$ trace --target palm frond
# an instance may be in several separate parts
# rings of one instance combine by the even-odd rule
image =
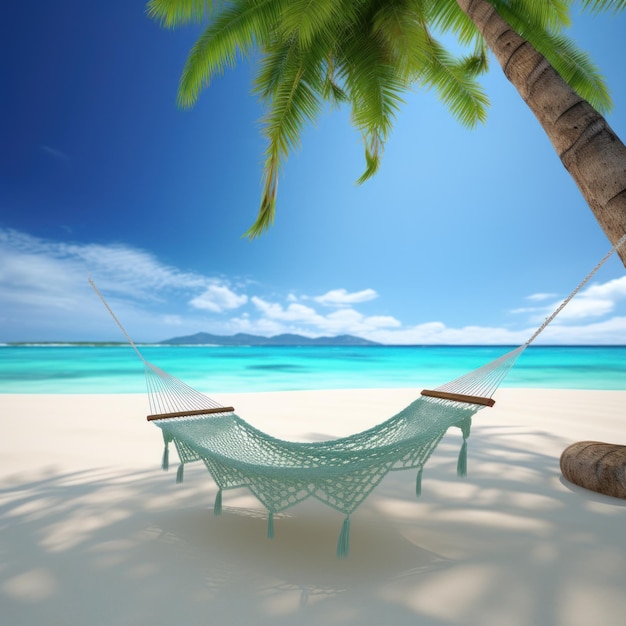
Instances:
[[[363,135],[363,139],[365,146],[365,155],[366,167],[362,175],[356,180],[357,184],[362,184],[377,173],[380,167],[382,154],[384,147],[384,143],[379,135],[375,134],[367,136]]]
[[[171,28],[176,26],[194,22],[200,22],[211,15],[213,11],[218,9],[221,2],[220,0],[150,0],[146,6],[147,16],[160,22],[162,26]]]
[[[180,106],[192,106],[212,79],[256,50],[261,54],[254,89],[268,109],[263,119],[263,133],[268,142],[264,162],[261,203],[256,220],[244,235],[254,239],[274,222],[278,181],[282,164],[298,146],[303,128],[317,119],[323,103],[351,102],[352,121],[364,141],[365,170],[357,182],[361,183],[377,173],[392,125],[403,101],[402,95],[413,83],[434,90],[456,119],[469,128],[486,119],[488,100],[476,78],[488,68],[487,46],[479,30],[454,0],[148,0],[147,14],[167,27],[194,22],[209,22],[190,52],[181,77],[178,96]],[[588,56],[560,32],[570,23],[570,10],[573,0],[487,0],[510,26],[544,55],[570,86],[602,112],[610,108],[610,98],[604,80]],[[582,0],[582,6],[592,12],[625,10],[626,0]],[[446,37],[453,35],[461,46],[468,49],[466,56],[453,56],[431,33]]]
[[[343,0],[291,0],[285,6],[281,15],[280,26],[280,32],[282,36],[287,37],[295,36],[303,47],[310,45],[313,40],[328,37],[332,38],[334,31],[343,24],[351,21],[354,16],[354,3]]]
[[[497,5],[498,12],[517,33],[524,38],[541,54],[545,57],[552,66],[573,89],[600,112],[605,113],[611,109],[612,103],[608,88],[603,77],[587,53],[583,51],[571,40],[562,34],[542,28],[535,24],[529,24],[525,16],[510,10],[508,6],[500,0],[494,0]]]
[[[486,121],[489,100],[482,88],[476,81],[476,69],[473,64],[465,59],[458,60],[446,50],[443,46],[433,39],[431,50],[431,59],[420,80],[423,86],[434,89],[440,100],[444,103],[455,118],[464,125],[470,128],[474,127],[479,123]]]
[[[366,147],[366,171],[358,181],[362,182],[371,176],[378,168],[373,166],[378,161],[396,115],[403,101],[401,95],[408,87],[407,80],[398,67],[387,62],[385,51],[376,39],[355,33],[350,40],[348,45],[341,50],[340,73],[352,106],[352,122],[362,134]]]
[[[318,95],[319,91],[306,80],[304,68],[300,66],[293,69],[290,77],[285,76],[285,80],[277,88],[272,99],[270,111],[266,114],[263,120],[263,133],[270,142],[266,154],[271,159],[275,158],[282,160],[294,149],[298,148],[300,133],[307,123],[314,122],[321,108],[321,104]]]
[[[606,113],[612,109],[612,101],[609,90],[604,78],[597,67],[586,52],[580,50],[574,42],[561,35],[548,35],[548,46],[544,48],[539,42],[532,42],[570,86],[582,97],[601,113]]]
[[[424,26],[424,17],[421,3],[402,1],[390,2],[382,3],[372,20],[372,34],[380,43],[384,52],[385,62],[396,66],[398,70],[407,80],[416,74],[427,60],[429,41],[428,34]]]
[[[347,94],[328,74],[327,76],[322,91],[322,95],[325,101],[330,102],[331,106],[338,106],[349,101],[349,98]]]
[[[460,69],[469,77],[477,77],[485,73],[488,69],[488,57],[486,49],[482,48],[473,54],[464,57],[459,61]]]
[[[244,232],[243,237],[250,239],[254,239],[260,236],[271,227],[275,218],[276,197],[278,181],[279,163],[266,164],[265,177],[262,196],[261,203],[257,216],[253,224]]]
[[[497,11],[501,15],[499,8],[505,3],[509,11],[514,13],[519,16],[528,24],[542,29],[546,29],[555,32],[559,31],[564,27],[569,27],[571,23],[570,8],[573,0],[542,0],[539,2],[536,0],[501,0],[493,3]]]
[[[450,33],[455,35],[462,46],[468,46],[478,40],[482,41],[482,37],[475,25],[471,20],[460,8],[455,0],[437,0],[428,4],[428,12],[426,18],[426,22],[432,30],[444,34]]]
[[[259,0],[254,2],[239,2],[222,11],[206,29],[194,45],[187,59],[179,84],[178,101],[181,106],[189,107],[194,105],[202,89],[208,86],[213,77],[223,73],[225,69],[234,67],[239,59],[247,56],[258,43],[263,42],[274,29],[281,3],[276,0]]]
[[[299,49],[293,37],[282,40],[274,41],[265,46],[264,53],[259,62],[257,71],[255,77],[253,91],[259,95],[262,100],[266,101],[270,101],[278,87],[285,77],[285,73],[297,62],[297,58],[299,54]]]
[[[582,0],[581,5],[582,3],[583,8],[587,9],[595,13],[605,12],[609,12],[617,13],[623,11],[626,7],[626,0]]]
[[[263,133],[268,140],[264,167],[262,199],[257,219],[245,235],[250,238],[258,237],[274,222],[278,174],[283,162],[291,152],[299,146],[299,140],[302,129],[309,123],[314,122],[321,108],[320,95],[323,82],[320,65],[310,58],[294,44],[291,54],[287,54],[281,70],[281,80],[275,84],[269,98],[270,109],[263,119]]]

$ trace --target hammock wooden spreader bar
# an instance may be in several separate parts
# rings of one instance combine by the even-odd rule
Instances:
[[[492,398],[463,394],[454,393],[435,390],[429,390],[425,389],[421,391],[421,395],[438,398],[466,403],[477,404],[490,407],[494,406],[495,402]]]
[[[233,413],[235,408],[231,406],[229,407],[222,407],[208,408],[197,410],[193,410],[158,414],[148,415],[146,420],[150,421],[166,419],[189,416],[224,413]]]

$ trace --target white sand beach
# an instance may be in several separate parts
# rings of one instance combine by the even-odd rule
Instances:
[[[181,624],[262,625],[380,624],[434,626],[581,626],[623,623],[626,612],[626,503],[570,485],[561,478],[558,459],[565,446],[582,439],[625,443],[626,392],[501,389],[496,395],[496,406],[476,414],[469,443],[467,478],[455,476],[460,433],[448,433],[424,470],[422,497],[415,499],[414,471],[392,472],[352,516],[351,553],[347,560],[336,559],[335,550],[343,516],[313,499],[275,516],[275,539],[266,539],[266,513],[246,490],[225,491],[221,518],[211,514],[216,487],[202,464],[187,466],[184,484],[175,484],[175,452],[170,473],[161,472],[161,430],[145,421],[147,399],[139,395],[0,395],[0,413],[3,424],[0,453],[0,623],[10,626],[121,626]],[[416,398],[419,389],[389,389],[214,395],[219,402],[234,405],[239,415],[264,431],[286,439],[317,440],[354,433],[386,419]]]

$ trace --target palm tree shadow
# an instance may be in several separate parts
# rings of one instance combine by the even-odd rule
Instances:
[[[9,477],[0,493],[0,527],[3,537],[3,561],[0,573],[0,593],[7,623],[42,623],[50,613],[69,623],[85,623],[96,616],[108,615],[106,623],[123,624],[134,614],[134,623],[168,623],[186,614],[196,624],[199,607],[216,615],[238,613],[257,616],[252,624],[270,622],[278,606],[293,605],[293,612],[326,603],[353,604],[366,588],[373,590],[383,581],[408,570],[426,572],[448,566],[447,560],[426,549],[414,546],[398,535],[389,519],[354,527],[351,559],[337,560],[334,552],[343,517],[316,502],[302,504],[292,513],[275,516],[276,537],[270,541],[266,535],[267,514],[260,508],[230,506],[226,500],[221,517],[214,516],[210,507],[216,491],[203,469],[189,467],[183,485],[174,484],[173,477],[155,472],[128,472],[105,469],[59,474],[51,470],[34,474]],[[407,609],[395,608],[401,622]]]
[[[516,610],[529,623],[560,623],[557,599],[565,593],[570,570],[580,573],[582,562],[594,549],[624,557],[619,516],[625,503],[562,484],[556,455],[516,442],[516,427],[477,427],[470,438],[469,475],[462,480],[454,475],[460,437],[445,438],[424,471],[422,497],[415,498],[413,472],[392,472],[353,516],[350,559],[338,560],[334,555],[343,516],[315,501],[307,501],[275,517],[275,539],[267,539],[266,512],[243,492],[226,492],[222,515],[216,518],[210,509],[217,490],[200,466],[189,466],[183,485],[175,485],[172,474],[107,468],[63,474],[51,469],[4,479],[0,496],[0,530],[3,538],[0,592],[6,623],[44,623],[52,613],[63,623],[131,624],[140,623],[165,624],[177,619],[202,624],[207,614],[225,624],[324,623],[341,613],[348,616],[345,622],[371,624],[380,621],[438,626],[450,622],[433,610],[422,609],[411,598],[428,605],[424,590],[453,579],[455,572],[469,571],[483,586],[466,600],[463,609],[467,624],[481,624],[515,588],[518,594],[510,602],[528,601]],[[624,558],[594,580],[609,595],[626,573]],[[566,442],[555,436],[549,447],[560,451]],[[545,437],[545,433],[525,433],[525,441]]]

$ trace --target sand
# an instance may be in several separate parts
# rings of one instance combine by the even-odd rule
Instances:
[[[458,431],[447,434],[424,471],[422,498],[414,498],[414,472],[393,472],[352,516],[351,553],[347,560],[336,560],[335,550],[343,516],[316,501],[307,501],[275,517],[275,540],[266,539],[266,515],[260,504],[244,489],[224,493],[222,517],[211,515],[216,487],[202,465],[187,466],[183,485],[174,484],[175,471],[160,471],[162,443],[159,429],[144,420],[148,404],[142,395],[0,395],[0,414],[3,426],[0,442],[0,623],[9,626],[161,625],[170,624],[212,625],[351,624],[518,626],[569,626],[623,623],[626,612],[626,502],[586,491],[561,479],[558,457],[567,445],[582,438],[625,444],[626,392],[504,389],[496,394],[496,407],[477,413],[469,442],[468,477],[458,478],[455,471],[460,439]],[[240,394],[214,397],[263,430],[288,439],[315,440],[348,434],[372,426],[402,408],[418,395],[418,389]]]

